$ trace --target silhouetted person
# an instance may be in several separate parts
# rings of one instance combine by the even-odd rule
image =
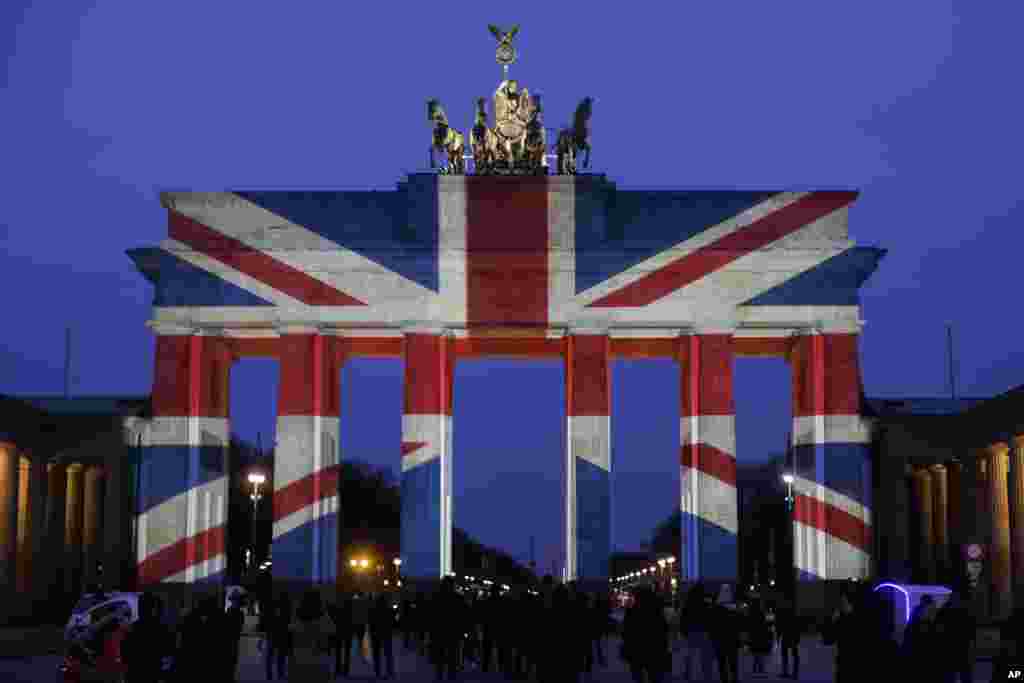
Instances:
[[[353,631],[352,618],[352,596],[346,592],[339,595],[338,602],[329,611],[329,615],[334,623],[336,631],[333,646],[336,676],[341,675],[346,677],[350,676]]]
[[[593,604],[593,640],[594,653],[598,665],[604,669],[607,665],[607,660],[605,652],[605,640],[611,628],[612,603],[610,594],[606,591],[599,594]]]
[[[291,600],[287,593],[282,593],[276,602],[267,601],[261,611],[264,616],[265,648],[264,652],[266,673],[267,680],[274,680],[275,664],[278,679],[285,679],[287,671],[287,663],[292,653],[292,635],[290,627],[293,619]]]
[[[926,594],[912,613],[904,634],[903,651],[904,664],[906,673],[910,675],[911,679],[933,680],[934,665],[937,659],[935,631],[935,622],[936,610],[932,596]]]
[[[749,645],[753,660],[753,673],[758,674],[764,673],[764,665],[765,659],[771,651],[772,641],[771,629],[764,603],[759,597],[752,603],[747,619],[747,629],[749,636]]]
[[[717,600],[711,611],[711,637],[722,683],[736,683],[738,676],[739,635],[742,627],[742,620],[733,602],[732,585],[724,584],[720,589]]]
[[[835,683],[851,683],[860,680],[861,662],[857,660],[861,654],[860,642],[863,637],[860,624],[850,595],[844,593],[840,598],[840,604],[826,624],[823,633],[823,644],[835,646],[835,654],[834,677]]]
[[[150,593],[143,593],[139,599],[139,619],[126,634],[121,644],[121,654],[125,666],[127,683],[156,683],[163,679],[162,667],[163,659],[174,651],[169,629],[162,623],[159,602]]]
[[[694,680],[696,676],[696,663],[699,662],[702,679],[697,680],[711,680],[715,653],[710,633],[713,601],[704,584],[697,581],[689,591],[680,618],[680,631],[686,642],[684,665],[684,677],[688,680]]]
[[[456,593],[454,578],[447,576],[442,579],[439,589],[432,602],[430,613],[430,631],[431,652],[436,674],[436,680],[441,681],[446,678],[450,681],[455,679],[458,662],[458,640],[461,636],[461,629],[464,617],[461,597]]]
[[[623,623],[623,651],[633,679],[637,683],[643,683],[645,675],[648,683],[660,683],[671,669],[671,657],[669,647],[668,625],[660,599],[648,588],[644,587],[637,591],[635,602],[626,612]]]
[[[239,659],[240,639],[244,626],[245,616],[241,606],[241,596],[236,593],[229,597],[230,605],[223,617],[223,629],[224,647],[223,658],[224,672],[222,680],[232,682],[236,680]]]
[[[351,637],[354,642],[357,653],[363,653],[363,644],[367,631],[369,620],[369,597],[361,592],[357,592],[353,598],[351,604]]]
[[[387,678],[394,678],[394,661],[393,644],[395,625],[395,614],[390,598],[386,593],[382,593],[377,596],[370,614],[370,625],[373,665],[376,678],[381,678],[382,658]]]
[[[776,612],[776,625],[781,653],[782,663],[781,677],[787,677],[795,679],[799,679],[800,661],[799,645],[802,634],[802,624],[791,601],[787,599],[781,602]],[[789,666],[792,659],[792,667]]]
[[[950,595],[947,601],[936,614],[936,631],[940,656],[939,665],[943,671],[943,676],[946,681],[958,681],[962,683],[970,683],[973,679],[974,658],[972,649],[976,636],[976,623],[964,601],[962,594],[957,591]]]
[[[194,683],[199,680],[205,680],[210,677],[212,663],[218,661],[218,656],[222,654],[221,637],[221,625],[222,607],[216,596],[208,596],[203,598],[184,620],[182,630],[182,642],[178,664],[179,680]]]
[[[499,586],[493,585],[488,595],[480,604],[481,648],[481,670],[486,673],[490,671],[492,662],[495,658],[495,652],[498,647],[498,631],[500,627],[500,614],[502,603]]]
[[[298,683],[324,683],[330,679],[330,669],[328,655],[331,637],[336,632],[333,623],[325,612],[320,595],[316,590],[309,590],[304,594],[292,626],[293,638],[293,652],[289,674],[289,680]]]

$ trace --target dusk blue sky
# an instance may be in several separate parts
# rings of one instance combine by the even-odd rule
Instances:
[[[299,188],[391,188],[406,173],[424,169],[429,136],[425,100],[440,97],[457,128],[470,125],[474,98],[491,95],[501,77],[487,23],[522,24],[513,75],[544,97],[547,126],[565,125],[580,97],[594,96],[594,169],[625,187],[779,189],[854,187],[863,192],[850,214],[850,233],[859,244],[890,249],[863,293],[862,367],[867,393],[875,397],[948,395],[945,325],[955,324],[959,394],[988,396],[1024,382],[1024,327],[1016,278],[1024,245],[1022,192],[1021,4],[959,1],[516,3],[511,11],[493,3],[293,2],[286,3],[174,2],[27,3],[8,0],[0,5],[0,50],[5,63],[0,101],[0,169],[5,185],[0,210],[0,287],[4,305],[0,355],[0,393],[57,394],[63,390],[64,326],[75,328],[75,393],[145,394],[152,383],[153,339],[146,326],[153,288],[134,269],[124,250],[156,244],[166,235],[166,214],[156,198],[160,189]],[[532,532],[542,567],[561,555],[564,381],[559,363],[462,362],[455,376],[455,521],[482,540],[526,558]],[[679,372],[671,361],[644,361],[614,365],[614,544],[634,549],[678,502]],[[398,469],[403,368],[398,360],[353,361],[343,372],[343,455]],[[738,461],[762,460],[784,446],[790,419],[789,370],[780,360],[736,361]],[[267,443],[275,422],[277,365],[249,359],[234,370],[232,408],[238,433]]]

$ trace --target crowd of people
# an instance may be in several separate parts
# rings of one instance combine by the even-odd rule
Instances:
[[[680,605],[669,605],[650,588],[637,588],[620,624],[614,619],[610,592],[587,593],[573,582],[561,584],[546,576],[535,590],[520,586],[504,593],[495,586],[487,593],[459,589],[450,576],[432,594],[344,593],[328,604],[316,590],[304,593],[296,607],[287,592],[262,602],[260,613],[261,650],[267,680],[321,681],[350,676],[354,656],[362,656],[378,678],[395,678],[395,644],[421,659],[438,681],[455,680],[462,671],[499,672],[506,679],[551,683],[576,682],[609,665],[608,636],[621,634],[618,654],[637,683],[661,683],[676,671],[688,681],[739,681],[739,652],[745,647],[751,656],[753,675],[765,674],[768,657],[778,648],[782,677],[800,679],[800,640],[812,624],[799,618],[792,602],[780,597],[769,601],[753,596],[740,610],[728,584],[715,591],[697,582]],[[835,647],[835,682],[857,681],[884,671],[909,680],[972,681],[976,625],[961,595],[954,593],[941,607],[925,595],[897,641],[891,607],[866,585],[843,593],[832,616],[817,625],[824,643]],[[244,616],[241,600],[233,597],[227,610],[216,597],[205,598],[187,615],[163,607],[157,597],[145,593],[139,599],[139,619],[131,628],[122,630],[119,645],[128,683],[207,680],[236,681]],[[1023,646],[1024,613],[1018,610],[1004,628],[1004,652],[995,671]],[[171,655],[176,665],[169,674],[165,665]]]

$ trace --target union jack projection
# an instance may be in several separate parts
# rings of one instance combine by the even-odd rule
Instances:
[[[730,362],[737,340],[766,341],[806,371],[794,372],[795,394],[832,397],[795,404],[794,441],[812,455],[802,455],[796,524],[817,534],[796,560],[809,577],[840,578],[865,572],[870,523],[869,468],[860,421],[856,342],[860,321],[858,290],[876,268],[883,250],[856,246],[847,236],[847,214],[856,192],[623,191],[601,176],[485,177],[414,174],[392,192],[290,191],[180,192],[161,195],[169,216],[168,237],[160,246],[128,252],[155,287],[154,328],[162,338],[176,324],[189,341],[175,342],[182,367],[203,368],[205,353],[217,359],[216,336],[261,330],[281,342],[282,396],[275,475],[274,571],[298,578],[330,580],[338,570],[323,546],[336,538],[338,445],[337,372],[346,336],[404,339],[407,379],[402,443],[403,570],[432,576],[450,570],[451,371],[461,340],[500,336],[529,337],[562,345],[567,371],[567,527],[570,573],[601,576],[609,548],[610,442],[608,362],[618,340],[661,339],[682,364],[681,454],[684,576],[734,579],[736,571],[735,431]],[[180,475],[161,478],[161,495],[142,495],[137,517],[148,520],[157,499],[185,501],[161,518],[165,532],[138,536],[140,565],[172,547],[188,548],[224,520],[214,509],[204,518],[193,500],[217,479],[194,474],[197,420],[222,419],[210,433],[226,434],[226,411],[183,399],[165,402],[161,418],[185,420],[174,438]],[[147,574],[152,580],[181,580],[187,564],[205,577],[222,565],[223,543],[203,552],[179,550],[180,559]],[[834,366],[844,375],[842,389],[824,382]],[[198,376],[182,394],[202,392]],[[840,510],[858,519],[854,534]]]

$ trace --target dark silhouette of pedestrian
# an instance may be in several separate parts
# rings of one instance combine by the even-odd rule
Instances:
[[[602,668],[607,668],[607,660],[605,646],[606,638],[612,630],[612,599],[609,592],[605,591],[598,595],[594,602],[592,619],[593,619],[594,654],[598,665]]]
[[[143,593],[139,599],[139,619],[126,634],[121,644],[121,654],[125,669],[127,683],[157,683],[164,679],[163,668],[163,660],[174,652],[171,632],[162,621],[159,601],[150,593]]]
[[[733,600],[733,588],[731,584],[723,584],[720,589],[717,599],[711,610],[710,621],[710,634],[722,683],[736,683],[738,679],[738,659],[740,644],[740,634],[743,626],[742,619]]]
[[[264,616],[264,629],[265,637],[264,652],[266,675],[267,680],[274,680],[275,664],[278,679],[285,679],[287,674],[287,663],[291,656],[293,650],[292,634],[290,628],[293,618],[291,600],[287,593],[282,593],[276,602],[267,601],[261,611]]]
[[[209,678],[211,671],[211,662],[216,662],[221,648],[221,621],[222,609],[216,596],[208,596],[201,599],[197,605],[184,620],[182,630],[182,642],[178,664],[179,680],[191,683]]]
[[[492,662],[495,658],[495,653],[498,646],[498,630],[500,626],[500,614],[502,603],[499,586],[493,585],[488,595],[480,604],[481,648],[481,654],[480,659],[482,672],[486,673],[491,670]]]
[[[1021,608],[1017,608],[999,625],[1000,639],[1000,648],[998,654],[993,663],[991,681],[998,681],[1014,680],[1011,676],[1011,662],[1020,662],[1022,640],[1024,635],[1021,631],[1024,626],[1024,612]]]
[[[712,598],[704,584],[698,581],[689,590],[680,618],[680,632],[686,640],[686,648],[684,658],[684,677],[688,680],[711,680],[713,675],[712,669],[715,658],[715,652],[711,638],[712,626],[711,622],[713,603]],[[696,663],[700,664],[701,678],[696,678]]]
[[[395,625],[395,615],[393,605],[387,593],[381,593],[377,597],[371,610],[370,617],[370,625],[373,665],[376,678],[381,678],[381,671],[383,667],[387,678],[393,678],[395,674],[393,644]]]
[[[788,599],[783,599],[780,603],[776,612],[776,625],[781,653],[782,667],[781,677],[786,678],[798,679],[800,668],[800,644],[803,628],[802,620],[798,617],[793,602]]]
[[[669,627],[661,600],[648,588],[644,587],[637,591],[634,604],[627,609],[623,622],[623,639],[622,654],[628,665],[633,679],[637,683],[643,683],[645,676],[648,683],[660,683],[671,670],[671,653],[669,649]]]
[[[329,614],[335,626],[336,634],[333,640],[334,666],[335,675],[349,676],[351,668],[351,659],[353,632],[352,617],[352,596],[344,591],[339,595],[337,603],[329,610]]]
[[[434,665],[437,681],[447,680],[451,681],[455,679],[458,662],[458,641],[462,634],[463,612],[462,601],[456,592],[454,579],[449,576],[442,578],[440,586],[432,601],[429,611],[430,643],[431,659]]]
[[[919,605],[914,608],[904,634],[903,651],[904,669],[911,679],[934,680],[935,664],[937,659],[935,622],[936,610],[933,597],[925,594],[921,599]]]
[[[764,665],[766,657],[770,654],[772,645],[772,636],[766,608],[762,599],[758,598],[752,601],[747,618],[747,631],[749,635],[749,646],[753,661],[753,673],[762,675],[765,671]]]
[[[324,610],[320,594],[315,590],[309,590],[304,594],[299,607],[296,611],[296,618],[292,625],[293,641],[293,653],[290,664],[289,680],[298,683],[326,683],[330,678],[330,662],[329,658],[331,635],[336,633],[333,623]]]
[[[351,614],[351,637],[357,654],[364,659],[363,643],[368,631],[369,617],[369,596],[361,592],[357,592],[354,596],[351,602],[352,607]]]
[[[860,642],[864,635],[861,631],[861,626],[854,608],[852,596],[844,592],[840,598],[840,604],[825,625],[822,632],[824,645],[835,645],[834,683],[851,683],[860,680],[861,663],[859,659],[861,653]]]
[[[244,626],[245,616],[241,606],[241,599],[239,593],[231,594],[229,599],[230,605],[224,614],[222,623],[224,643],[223,660],[224,672],[222,680],[233,683],[237,677],[238,664],[240,651],[240,639]]]
[[[971,683],[973,679],[973,670],[974,666],[973,647],[976,636],[976,623],[965,603],[961,592],[957,591],[951,594],[936,616],[936,629],[938,645],[941,660],[939,664],[947,681],[959,681],[959,683]]]

